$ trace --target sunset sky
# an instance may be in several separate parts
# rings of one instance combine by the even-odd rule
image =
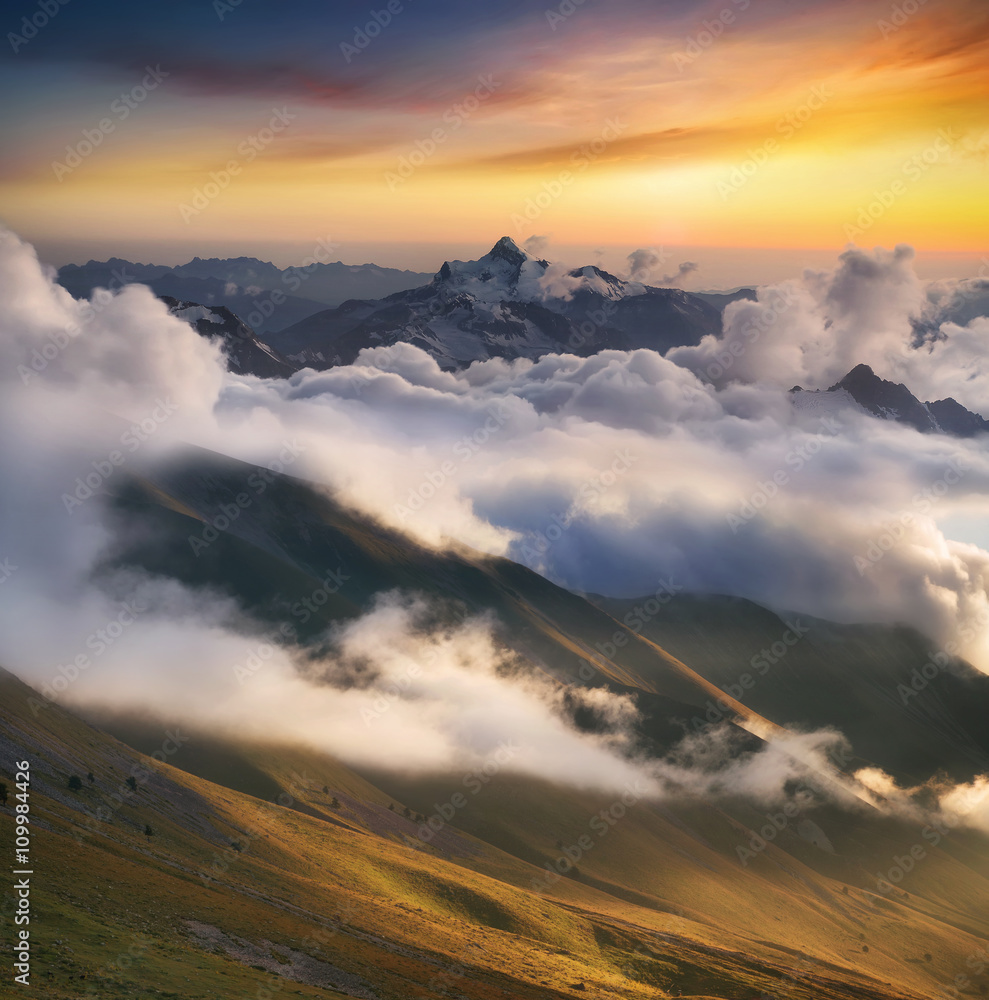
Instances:
[[[0,81],[4,94],[0,186],[0,219],[62,260],[108,255],[111,247],[164,262],[215,252],[301,258],[319,237],[332,236],[353,257],[398,263],[426,268],[435,261],[422,247],[437,244],[485,250],[499,236],[547,235],[559,246],[842,249],[850,240],[864,247],[909,242],[923,252],[983,253],[989,212],[986,184],[989,164],[989,7],[982,1],[727,0],[656,3],[594,0],[552,7],[521,0],[468,4],[442,0],[392,0],[392,4],[183,0],[166,4],[73,2],[48,17],[36,3],[6,9]]]

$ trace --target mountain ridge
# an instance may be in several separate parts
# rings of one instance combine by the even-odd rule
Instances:
[[[795,397],[798,393],[820,397],[825,393],[836,394],[844,392],[856,403],[875,417],[908,425],[923,433],[945,433],[960,437],[969,437],[989,431],[989,420],[967,409],[951,397],[934,401],[922,402],[903,384],[886,380],[877,375],[869,365],[859,363],[841,379],[826,390],[805,390],[800,386],[794,386],[790,391]]]
[[[273,346],[298,363],[320,368],[351,363],[363,348],[407,342],[426,351],[446,370],[460,370],[476,360],[525,358],[536,359],[550,353],[574,353],[584,357],[606,349],[629,350],[646,347],[662,352],[673,346],[698,343],[703,335],[721,333],[721,311],[704,299],[678,289],[658,287],[617,277],[594,265],[566,270],[528,253],[507,236],[498,240],[487,254],[474,261],[445,261],[428,284],[395,293],[378,300],[352,299],[271,335]]]
[[[330,306],[336,306],[351,298],[370,295],[379,296],[410,287],[430,276],[426,273],[382,267],[375,264],[348,265],[340,261],[322,261],[314,257],[309,264],[281,269],[270,262],[247,256],[231,258],[196,258],[176,266],[134,263],[114,256],[104,261],[89,260],[85,265],[68,264],[58,270],[58,282],[77,298],[89,298],[96,287],[116,290],[130,283],[146,284],[157,294],[211,306],[225,306],[235,312],[258,333],[291,325]]]

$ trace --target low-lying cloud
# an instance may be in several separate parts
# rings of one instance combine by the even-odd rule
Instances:
[[[220,351],[138,285],[82,303],[71,298],[16,236],[0,234],[0,467],[0,559],[13,568],[0,583],[0,661],[37,684],[50,683],[100,629],[121,630],[72,686],[72,696],[131,706],[149,698],[192,707],[214,721],[304,735],[322,747],[379,763],[388,754],[421,768],[471,761],[526,724],[519,768],[566,781],[577,758],[588,782],[604,787],[641,775],[658,791],[675,782],[711,795],[726,775],[766,796],[793,767],[794,748],[777,748],[747,763],[744,776],[675,759],[646,772],[628,742],[635,705],[598,694],[605,730],[591,736],[570,726],[556,692],[514,672],[480,621],[446,636],[423,636],[414,597],[396,596],[332,638],[334,658],[318,667],[282,648],[247,682],[232,672],[251,652],[234,607],[164,580],[93,580],[94,569],[113,541],[99,495],[121,468],[152,467],[187,441],[259,465],[272,463],[290,441],[300,456],[291,473],[323,484],[347,502],[433,546],[457,541],[516,559],[574,589],[620,596],[642,596],[670,577],[688,591],[737,594],[770,606],[845,621],[910,622],[941,644],[961,640],[960,652],[989,672],[989,552],[941,527],[954,514],[989,517],[989,462],[984,441],[923,434],[850,408],[820,412],[791,405],[789,385],[826,386],[863,360],[930,400],[950,389],[967,406],[985,389],[985,318],[936,325],[937,336],[917,346],[916,316],[936,310],[935,296],[915,278],[909,248],[871,255],[849,250],[831,273],[810,273],[727,307],[724,336],[668,353],[607,351],[590,358],[554,354],[537,362],[490,360],[451,374],[410,344],[366,350],[353,365],[271,381],[228,373]],[[386,741],[360,717],[363,704],[382,694],[426,649],[436,652],[435,667],[389,708]],[[744,346],[726,373],[712,378],[706,370],[732,342]],[[147,608],[119,622],[127,595],[144,595]],[[362,659],[370,665],[363,689],[351,675]],[[488,725],[470,715],[479,703],[494,712]],[[811,734],[815,755],[833,735]]]

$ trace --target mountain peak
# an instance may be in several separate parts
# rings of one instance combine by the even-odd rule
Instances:
[[[500,289],[502,293],[511,296],[524,270],[544,270],[549,266],[547,261],[539,260],[518,246],[511,237],[505,236],[498,240],[489,252],[476,260],[466,261],[445,261],[434,279],[434,284],[439,283],[461,286],[465,283],[490,285],[492,289]],[[472,294],[477,294],[478,290],[475,286]]]
[[[878,378],[872,368],[866,364],[862,363],[855,366],[852,370],[848,372],[843,381],[847,379]]]
[[[859,364],[827,391],[845,390],[861,406],[875,416],[906,424],[922,432],[944,432],[964,437],[989,431],[989,423],[978,414],[968,410],[952,398],[923,403],[905,385],[882,379],[867,364]]]
[[[516,266],[520,266],[529,256],[524,250],[520,248],[510,236],[504,236],[499,239],[486,256],[503,259]]]
[[[857,403],[876,416],[907,424],[922,432],[939,431],[937,424],[925,406],[903,384],[881,379],[868,365],[859,364],[828,391],[847,390]]]

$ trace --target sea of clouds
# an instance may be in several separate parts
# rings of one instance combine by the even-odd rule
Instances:
[[[258,642],[229,601],[159,578],[93,576],[113,540],[100,492],[79,501],[78,483],[99,469],[109,489],[118,470],[150,468],[188,442],[263,466],[293,448],[293,474],[323,485],[341,499],[434,547],[458,542],[523,562],[567,588],[616,596],[639,596],[670,577],[687,591],[736,594],[772,607],[843,621],[909,622],[942,645],[953,641],[977,668],[989,673],[989,552],[944,528],[951,520],[989,517],[989,456],[984,439],[926,435],[821,395],[795,407],[789,388],[824,389],[863,361],[928,401],[949,395],[989,417],[989,320],[980,315],[953,322],[985,292],[983,280],[924,283],[915,276],[910,249],[844,252],[831,271],[805,274],[726,307],[723,335],[661,355],[647,350],[476,363],[462,373],[443,372],[429,356],[409,344],[366,350],[354,365],[272,381],[229,373],[220,346],[204,339],[140,285],[75,301],[19,237],[2,230],[0,241],[0,561],[0,663],[36,685],[51,683],[58,666],[90,656],[64,700],[121,709],[151,706],[243,732],[305,739],[356,763],[387,767],[400,746],[404,766],[425,770],[475,764],[510,742],[514,769],[603,788],[643,779],[655,795],[675,787],[709,795],[729,786],[770,802],[787,781],[823,767],[837,733],[799,734],[738,760],[714,736],[659,764],[634,758],[630,732],[637,708],[623,697],[588,694],[609,724],[601,734],[579,733],[566,722],[559,691],[507,663],[484,618],[443,634],[424,633],[415,595],[383,595],[368,613],[327,638],[332,654],[316,673],[279,648],[251,684],[240,683],[231,667],[246,661]],[[942,792],[958,815],[986,816],[984,777]],[[368,724],[365,709],[406,678],[382,725]],[[376,669],[364,688],[343,681],[354,658],[372,659]],[[112,622],[115,635],[96,656],[89,637]],[[138,607],[120,622],[123,595]]]

